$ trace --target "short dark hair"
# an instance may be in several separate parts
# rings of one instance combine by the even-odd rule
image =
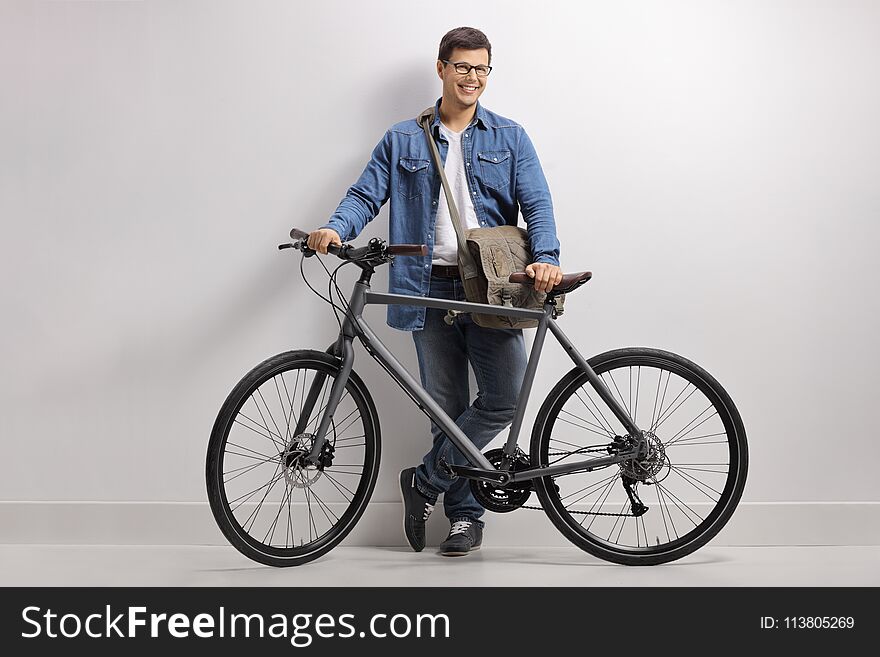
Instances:
[[[441,40],[439,48],[438,60],[448,60],[453,50],[457,48],[469,50],[484,49],[488,50],[489,62],[491,64],[491,45],[488,39],[484,33],[476,28],[466,27],[458,27],[446,33]]]

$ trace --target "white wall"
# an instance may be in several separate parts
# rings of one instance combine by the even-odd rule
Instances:
[[[2,501],[203,501],[204,452],[213,420],[226,394],[249,367],[287,348],[324,348],[336,323],[298,278],[298,254],[274,250],[292,226],[309,229],[323,222],[364,166],[372,147],[391,123],[413,116],[441,93],[433,66],[440,36],[459,24],[481,27],[492,41],[494,71],[482,100],[487,107],[524,124],[536,145],[553,191],[564,269],[592,269],[595,280],[569,298],[563,327],[588,355],[626,344],[655,346],[680,352],[713,372],[737,402],[748,430],[752,460],[745,502],[880,501],[876,415],[880,361],[874,340],[880,329],[875,252],[880,239],[880,4],[872,2],[545,2],[488,0],[432,10],[407,1],[325,2],[3,2],[0,6],[0,212],[4,252],[0,260]],[[383,422],[384,460],[375,502],[397,500],[394,473],[428,449],[427,423],[361,350],[355,367],[373,385]],[[534,391],[540,398],[569,365],[555,345],[547,354]],[[409,336],[386,328],[379,308],[371,316],[413,372],[416,367]],[[383,235],[387,229],[387,208],[364,234]]]

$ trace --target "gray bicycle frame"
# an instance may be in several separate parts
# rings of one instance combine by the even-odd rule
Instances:
[[[473,467],[449,465],[450,470],[457,475],[503,485],[546,476],[598,469],[638,456],[644,449],[645,441],[642,431],[559,327],[553,316],[554,305],[546,303],[541,311],[425,297],[370,292],[369,280],[372,272],[364,272],[352,293],[338,339],[329,350],[341,359],[340,370],[333,383],[323,416],[319,422],[309,460],[316,463],[324,444],[324,439],[353,367],[354,357],[353,339],[357,336],[367,350],[429,418],[436,423],[462,453]],[[538,324],[512,423],[503,449],[506,465],[514,453],[547,331],[551,332],[578,368],[584,372],[595,391],[636,441],[636,445],[621,449],[611,456],[505,472],[495,468],[430,395],[409,373],[378,337],[361,315],[364,307],[371,304],[390,305],[408,305],[517,318],[538,319]],[[319,376],[312,384],[304,406],[311,409],[324,383],[324,376]],[[305,425],[305,417],[310,413],[303,413],[298,423]],[[297,426],[294,436],[302,433],[305,427]]]

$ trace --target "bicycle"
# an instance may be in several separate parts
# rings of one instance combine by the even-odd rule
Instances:
[[[654,565],[680,559],[706,544],[727,523],[741,498],[749,466],[744,423],[729,395],[714,378],[696,364],[671,352],[646,348],[615,349],[585,360],[556,323],[556,296],[571,293],[592,278],[590,271],[567,275],[548,295],[542,311],[370,291],[370,280],[377,267],[404,256],[427,255],[426,245],[389,245],[376,237],[363,247],[344,244],[327,250],[344,261],[329,275],[328,298],[311,288],[303,270],[304,259],[316,253],[306,245],[307,233],[292,228],[292,241],[278,246],[302,251],[300,267],[307,285],[332,306],[341,330],[328,350],[292,350],[267,359],[245,375],[228,396],[214,424],[207,453],[206,480],[211,510],[223,534],[235,548],[254,561],[276,567],[297,566],[322,556],[345,539],[365,511],[377,479],[381,448],[379,416],[368,388],[353,369],[355,337],[429,419],[437,423],[468,460],[469,466],[446,465],[449,473],[468,479],[477,500],[488,510],[505,513],[521,508],[543,510],[557,529],[576,546],[601,559],[624,565]],[[482,454],[388,350],[361,315],[368,304],[409,304],[448,310],[450,322],[456,313],[474,312],[539,319],[512,424],[504,446]],[[536,416],[527,456],[517,443],[545,337],[549,330],[575,363],[550,392]],[[347,301],[336,283],[337,271],[351,263],[362,271]],[[531,283],[526,273],[515,273],[510,282]],[[541,506],[525,505],[534,492]]]

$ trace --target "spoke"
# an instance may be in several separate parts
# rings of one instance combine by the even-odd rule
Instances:
[[[248,520],[253,519],[251,523],[251,529],[252,529],[260,510],[268,495],[279,479],[283,478],[283,471],[280,476],[274,479],[271,484],[266,490],[263,495],[260,501],[255,508]],[[247,521],[242,526],[245,530],[249,532],[245,525]]]
[[[681,511],[683,507],[687,509],[702,522],[705,519],[697,513],[670,490],[655,480],[655,483],[665,496],[668,496],[677,502],[676,508]],[[693,521],[687,513],[682,512],[682,515],[696,527],[700,524]]]
[[[337,474],[352,475],[359,476],[363,474],[363,469],[355,471],[340,470],[335,466],[330,466],[333,468],[332,472],[335,476]],[[323,470],[325,476],[329,470]]]
[[[284,375],[284,371],[280,374],[285,393],[285,397],[288,403],[289,409],[287,417],[288,430],[292,426],[295,428],[298,423],[298,419],[294,412],[294,397],[291,397],[290,393],[286,385],[286,381]],[[294,386],[294,394],[296,389]],[[291,426],[291,418],[293,422]]]
[[[243,412],[239,411],[238,415],[243,417],[254,424],[267,432],[267,434],[262,433],[238,420],[238,417],[235,418],[234,422],[255,433],[272,441],[275,446],[279,451],[283,451],[283,445],[277,441],[275,439],[270,429],[261,425],[257,422],[246,415]],[[284,440],[279,436],[278,436],[279,440]]]
[[[616,471],[613,475],[594,483],[590,484],[579,490],[560,497],[560,502],[564,502],[568,498],[585,491],[590,491],[581,497],[569,503],[570,506],[578,503],[578,502],[591,494],[591,489],[596,489],[603,486],[607,481],[612,481],[617,478],[618,474]]]
[[[675,466],[670,465],[671,469],[683,479],[700,492],[708,497],[712,501],[717,503],[721,496],[721,492],[708,485],[701,480],[685,472],[682,472]],[[714,498],[702,488],[706,488],[719,495],[718,499]]]
[[[559,415],[557,419],[583,430],[605,437],[614,437],[605,430],[601,432],[586,426],[578,424]],[[559,412],[571,415],[584,422],[589,422],[582,418],[575,416],[569,412],[563,409]]]
[[[704,438],[723,436],[727,435],[727,431],[725,431],[715,433],[699,435],[688,438],[683,438],[676,440],[676,443],[687,442]],[[664,446],[665,447],[669,445],[668,441]],[[726,440],[721,442],[727,442]]]
[[[263,396],[260,387],[256,391],[262,401],[271,420],[276,429],[278,437],[280,437],[282,432],[278,426],[270,409],[268,405]],[[261,410],[260,412],[261,418],[263,418],[265,424],[268,428],[268,424],[266,423]],[[286,439],[281,440],[286,444]],[[260,410],[258,404],[257,406],[258,410]],[[255,403],[256,405],[256,401],[254,398]]]
[[[228,472],[224,472],[224,475],[228,475],[241,470],[238,474],[227,479],[223,480],[224,485],[228,484],[235,479],[258,467],[267,462],[263,461],[258,463],[233,470]]]
[[[280,455],[275,455],[273,456],[261,453],[254,450],[230,441],[227,441],[227,445],[231,445],[236,448],[244,450],[256,456],[252,456],[245,454],[239,454],[235,452],[226,451],[226,454],[233,454],[247,458],[253,458],[262,457],[262,460],[273,460],[280,457]]]
[[[578,400],[591,415],[596,422],[596,425],[605,433],[612,437],[614,434],[612,426],[590,395],[588,391],[584,393],[593,406],[602,418],[601,421],[580,395],[579,390],[575,390],[575,395]],[[576,417],[572,412],[564,411],[573,416]],[[605,425],[601,424],[604,419]],[[606,424],[608,428],[605,427]]]
[[[660,398],[660,391],[661,383],[660,383],[663,379],[663,370],[660,370],[660,373],[657,377],[657,390],[654,394],[654,407],[651,411],[651,423],[649,426],[654,426],[654,417],[657,412],[657,402]]]
[[[625,517],[623,513],[626,507],[627,501],[624,501],[621,507],[618,511],[617,517],[615,518],[615,522],[609,535],[607,539],[609,541],[611,540],[611,536],[619,522],[620,528],[617,535],[614,540],[614,542],[619,544],[620,538],[626,522],[623,518]]]
[[[339,522],[339,518],[334,514],[332,510],[321,498],[315,491],[310,489],[311,494],[318,503],[318,507],[324,514],[331,526],[331,530],[334,525]],[[316,539],[319,537],[316,530]],[[334,517],[331,519],[330,514]]]
[[[692,395],[699,389],[694,386],[693,390],[677,405],[673,407],[673,405],[678,398],[683,394],[685,390],[692,385],[690,382],[686,382],[687,384],[671,403],[669,408],[660,419],[659,417],[656,425],[652,428],[652,432],[656,433],[660,426],[680,408],[687,400]]]
[[[710,405],[706,408],[677,433],[667,441],[667,444],[672,444],[680,440],[689,433],[697,428],[712,418],[718,415],[717,409],[716,411],[705,418],[695,425],[690,426],[695,422],[707,411],[715,408],[710,402]]]
[[[626,404],[626,402],[618,387],[615,379],[613,375],[614,370],[610,370],[602,374],[603,380],[606,373],[610,379],[614,388],[617,392],[618,397],[627,414],[630,414],[629,409]]]
[[[356,423],[359,418],[360,420],[360,415],[356,415],[344,428],[335,430],[337,436],[344,434],[346,430],[347,430]],[[349,418],[353,415],[359,411],[356,406],[348,415],[337,423],[339,425],[343,424]]]
[[[663,522],[667,537],[667,541],[670,542],[672,541],[666,521],[666,517],[664,511],[664,504],[661,499],[659,487],[655,486],[655,492],[657,496],[659,511],[660,509],[661,518]]]
[[[303,416],[305,399],[307,394],[306,391],[306,384],[308,377],[307,370],[297,370],[297,380],[295,387],[299,385],[300,377],[300,372],[303,372],[300,399],[300,412],[299,417],[300,419],[297,424],[299,427],[299,422],[304,420]],[[305,431],[305,424],[303,427],[303,431]]]
[[[312,513],[310,495],[310,488],[307,486],[303,489],[307,503],[309,523],[309,542],[312,543],[312,532],[313,527],[317,538],[317,529],[314,522],[314,518]],[[301,543],[302,546],[302,540]]]
[[[703,468],[685,467],[681,465],[677,465],[675,469],[682,470],[698,471],[710,473],[727,474],[730,470],[715,470]]]
[[[613,534],[618,525],[621,520],[621,516],[617,515],[614,520],[614,523],[611,528],[608,535],[605,540],[610,541]],[[623,506],[620,510],[621,511],[623,510]],[[589,526],[586,528],[589,529]],[[625,502],[624,505],[625,507]]]
[[[604,497],[600,496],[601,499],[596,501],[591,507],[587,513],[592,513],[598,503],[600,509],[602,508],[610,493],[617,478],[615,476],[609,483],[607,487],[604,490]],[[593,515],[590,524],[586,527],[587,531],[589,528],[598,516],[599,515]],[[583,520],[580,524],[583,526]]]
[[[275,386],[279,401],[282,411],[285,409],[286,405],[282,397],[280,388],[277,381],[278,376],[277,375],[273,377],[273,382]],[[286,418],[287,422],[285,428],[285,444],[289,444],[291,437],[291,432],[290,428],[289,415],[287,415]]]
[[[633,412],[633,422],[637,422],[637,415],[638,399],[640,383],[640,372],[641,366],[638,366],[637,370],[636,389],[636,394],[634,407]]]
[[[288,531],[290,538],[290,548],[295,547],[295,528],[292,516],[292,504],[288,504],[288,516],[287,521]],[[287,534],[285,540],[285,547],[288,547],[287,540]],[[291,488],[291,496],[293,492]]]
[[[720,441],[694,442],[683,442],[685,441],[677,442],[672,446],[676,447],[679,446],[704,445],[711,444],[728,444],[728,441],[724,440]],[[670,445],[667,445],[663,447],[666,449],[670,447]]]
[[[671,372],[666,371],[667,377],[663,390],[663,394],[660,400],[660,404],[658,409],[656,418],[652,417],[651,427],[650,427],[649,431],[653,431],[656,423],[659,420],[663,413],[663,408],[671,377]],[[662,380],[662,375],[665,370],[660,370],[660,380]],[[658,382],[658,392],[659,390],[659,380]]]
[[[347,441],[365,438],[365,434],[360,434],[358,435],[341,438],[337,436],[334,440],[334,448],[337,443]],[[364,444],[363,442],[359,444]]]
[[[355,492],[350,490],[348,487],[334,479],[332,475],[328,475],[325,470],[325,476],[335,485],[341,486],[345,490],[352,495],[352,499],[355,495]],[[353,473],[340,473],[334,472],[333,475],[340,474],[355,474]]]
[[[343,496],[349,504],[353,501],[354,495],[349,489],[338,482],[331,476],[327,476],[328,481],[336,487],[336,488]],[[349,492],[352,496],[351,498],[345,497],[345,492]]]
[[[269,462],[268,460],[264,460],[252,465],[243,466],[230,470],[226,471],[222,474],[228,475],[237,472],[242,471],[246,471],[254,469],[260,465]],[[249,456],[246,458],[254,458]],[[229,452],[226,453],[229,454]]]
[[[234,511],[254,495],[267,486],[271,486],[281,478],[283,477],[283,472],[279,472],[277,467],[272,479],[271,479],[266,483],[247,493],[245,493],[233,500],[229,501],[230,510]],[[232,505],[240,500],[244,500],[239,505],[232,509]]]
[[[608,431],[609,436],[614,436],[615,432],[612,424],[604,414],[600,406],[592,396],[589,391],[585,389],[585,394],[588,400],[589,400],[593,407],[608,427],[607,431]],[[605,408],[611,410],[604,401],[602,403]],[[600,425],[602,424],[596,416],[597,415],[593,414],[594,417]],[[612,413],[612,417],[616,417]],[[599,394],[597,391],[596,393],[598,396]],[[601,401],[601,395],[600,398]]]
[[[629,408],[633,408],[633,401],[632,378],[632,365],[628,369],[628,374],[629,374],[628,378],[629,396],[628,398],[630,403]],[[635,415],[633,412],[633,420],[635,420]]]
[[[274,533],[286,499],[289,503],[289,500],[291,487],[287,481],[285,481],[285,491],[282,495],[282,498],[279,504],[278,511],[273,521],[270,525],[270,530],[267,530],[267,533],[262,542],[267,545],[271,546],[274,538]],[[268,538],[268,543],[266,542],[266,538]],[[269,535],[269,531],[271,531],[271,535]]]

